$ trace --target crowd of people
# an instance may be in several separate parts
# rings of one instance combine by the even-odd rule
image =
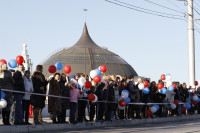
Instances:
[[[200,88],[195,89],[195,87],[187,87],[186,83],[172,82],[176,85],[176,89],[172,92],[168,90],[166,94],[162,94],[157,87],[157,83],[154,81],[151,82],[147,79],[138,78],[137,83],[132,77],[109,75],[104,75],[103,80],[99,83],[92,82],[92,87],[89,89],[78,86],[78,79],[83,76],[87,81],[91,80],[87,74],[77,73],[68,77],[66,74],[55,73],[51,78],[46,78],[43,74],[43,65],[37,65],[36,70],[32,76],[29,70],[24,71],[24,65],[18,65],[17,70],[8,70],[7,65],[2,63],[0,66],[0,89],[12,90],[15,92],[8,91],[4,91],[5,95],[5,99],[7,102],[7,106],[2,109],[2,118],[4,125],[29,125],[29,107],[32,106],[33,110],[33,120],[35,125],[47,123],[43,120],[42,111],[48,100],[48,112],[53,123],[67,123],[66,118],[66,110],[69,110],[69,122],[75,124],[78,122],[110,121],[117,120],[126,120],[139,119],[153,117],[162,117],[186,115],[192,115],[196,113],[200,113],[200,103],[194,104],[192,97],[200,93]],[[125,106],[122,110],[117,102],[122,99],[121,95],[125,89],[129,92],[130,103]],[[145,94],[139,89],[138,84],[142,83],[144,80],[148,82],[149,93]],[[146,103],[159,103],[159,110],[155,113],[152,114],[149,110],[152,105]],[[98,98],[97,102],[92,102],[88,100],[88,94],[95,94]],[[170,104],[177,100],[180,104],[175,109],[171,109]],[[187,110],[183,110],[184,104],[180,103],[187,103],[191,104],[191,108]],[[166,85],[161,79],[157,82]],[[161,104],[163,103],[170,103],[168,104]],[[48,97],[45,97],[47,93]]]

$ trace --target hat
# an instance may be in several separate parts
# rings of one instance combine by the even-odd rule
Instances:
[[[75,75],[72,75],[68,78],[70,79],[74,78],[75,80]]]

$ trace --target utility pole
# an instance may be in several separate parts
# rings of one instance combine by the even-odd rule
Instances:
[[[188,46],[189,62],[189,85],[193,87],[194,85],[195,87],[195,48],[194,33],[194,25],[193,10],[193,0],[187,0],[187,4],[188,10],[187,14],[188,20]]]

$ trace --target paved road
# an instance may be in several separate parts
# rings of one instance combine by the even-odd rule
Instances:
[[[200,133],[200,120],[194,120],[192,121],[173,122],[169,123],[151,124],[141,125],[137,126],[121,127],[108,127],[99,129],[83,130],[73,130],[57,131],[47,132],[50,133],[86,133],[108,133],[106,132],[115,133],[132,133],[130,132],[137,133]]]

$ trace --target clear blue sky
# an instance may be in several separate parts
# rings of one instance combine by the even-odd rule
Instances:
[[[82,33],[84,22],[84,14],[83,9],[88,8],[87,17],[87,24],[89,32],[92,38],[99,46],[106,47],[111,51],[116,53],[126,60],[136,71],[139,75],[147,77],[157,81],[161,74],[166,73],[170,73],[173,80],[186,81],[188,81],[188,43],[187,24],[185,21],[165,18],[146,14],[112,4],[102,0],[0,0],[0,44],[1,48],[0,57],[7,60],[14,58],[21,53],[23,43],[26,42],[28,46],[28,51],[31,59],[33,60],[34,66],[38,64],[51,53],[56,50],[63,47],[69,47],[76,43]],[[149,9],[178,15],[183,15],[149,3],[144,0],[122,0],[125,2]],[[198,51],[200,51],[200,34],[195,31],[196,53],[196,79],[200,81],[200,61],[200,55]],[[187,8],[182,1],[170,0],[182,9],[180,9],[173,5],[167,0],[150,0],[152,1],[174,9],[180,11],[184,10],[186,12]],[[200,18],[200,15],[195,14],[195,18]],[[200,6],[200,0],[193,0],[199,3]],[[196,6],[199,11],[200,13],[200,7]],[[196,25],[200,28],[200,25]]]

